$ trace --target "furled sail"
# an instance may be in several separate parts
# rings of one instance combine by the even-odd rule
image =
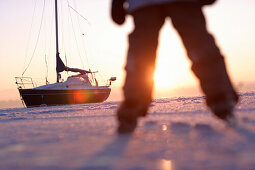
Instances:
[[[93,72],[85,70],[81,69],[75,68],[70,68],[66,66],[65,65],[61,59],[59,55],[57,55],[57,63],[56,70],[58,74],[63,71],[80,72],[78,73],[82,74],[91,73]]]

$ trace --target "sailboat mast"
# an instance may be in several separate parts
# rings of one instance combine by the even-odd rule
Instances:
[[[56,64],[58,62],[59,54],[59,50],[58,35],[58,9],[57,0],[55,0],[55,20],[56,34]],[[56,71],[57,73],[57,82],[59,82],[59,79],[60,75],[58,71]]]

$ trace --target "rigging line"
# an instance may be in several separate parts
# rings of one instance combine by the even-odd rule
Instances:
[[[71,42],[72,41],[71,37],[72,37],[71,25],[71,21],[70,17],[71,17],[69,8],[68,7],[67,23],[67,28],[66,26],[67,30],[66,35],[67,42]],[[73,48],[68,48],[66,52],[67,53],[67,57],[69,60],[69,65],[70,67],[72,63],[71,56],[72,52],[73,54]],[[67,0],[66,1],[67,5],[68,4]]]
[[[47,53],[47,43],[48,39],[47,32],[47,24],[45,18],[43,21],[43,25],[44,29],[43,27],[44,37],[44,52],[46,56]],[[45,6],[47,6],[46,4]]]
[[[81,37],[82,41],[83,49],[86,60],[87,63],[86,63],[88,67],[89,70],[90,68],[90,67],[87,55],[85,45],[85,40],[84,42],[85,37],[84,39],[85,36],[83,32],[83,30],[81,26],[80,19],[80,18],[77,14],[77,19],[78,21],[80,34],[83,36]],[[74,0],[73,0],[75,8],[77,9],[76,1]]]
[[[65,58],[66,66],[69,66],[67,64],[67,60],[66,53],[65,54]]]
[[[106,82],[108,81],[104,79],[106,78],[99,72],[99,74],[101,78],[101,80],[102,78],[104,82]]]
[[[63,15],[64,17],[63,12],[63,7],[62,3],[63,5],[62,1],[60,1],[61,5],[61,16],[62,14],[61,23],[61,31],[62,35],[61,40],[62,38],[62,42],[61,46],[62,44],[62,49],[64,49],[64,53],[66,54],[65,42],[64,37],[64,30],[63,32],[64,28],[63,24],[64,25]],[[65,64],[66,64],[67,67],[67,60]]]
[[[84,52],[87,63],[88,68],[90,69],[90,65],[88,59],[86,49],[85,43],[84,39],[86,39],[82,37],[82,40],[84,48]],[[83,36],[85,36],[83,32],[82,35]]]
[[[86,51],[85,41],[83,40],[86,39],[82,37],[82,41],[83,43],[85,56],[87,63],[89,70],[90,68],[90,67]],[[68,3],[68,7],[70,8],[80,16],[87,21],[89,25],[91,25],[89,21],[84,17],[76,10],[69,4],[69,1]],[[84,37],[84,33],[82,33],[82,30],[79,18],[78,19],[80,31]],[[99,73],[102,79],[105,81],[105,78]],[[76,3],[75,2],[77,1],[74,0],[74,3],[76,9]],[[97,66],[96,69],[97,70],[98,70]]]
[[[47,59],[48,57],[48,61],[50,61],[49,58],[50,55],[51,57],[51,49],[52,39],[53,29],[54,25],[53,22],[55,15],[54,14],[55,8],[53,4],[52,7],[52,12],[50,16],[51,16],[50,27],[49,25],[50,30],[49,45],[48,49],[49,48]]]
[[[97,66],[98,65],[95,65],[96,71],[97,69],[99,76],[104,80],[102,81],[107,82],[107,80],[105,80],[105,78],[106,76],[101,74]],[[95,62],[95,61],[94,60],[94,62]]]
[[[85,36],[83,32],[83,30],[81,26],[80,19],[80,18],[77,14],[77,18],[79,26],[80,32],[82,36],[82,41],[83,49],[87,64],[89,70],[90,68],[90,67],[87,55],[85,41],[84,42],[85,37],[84,39]],[[76,1],[74,0],[74,5],[77,10],[77,8]]]
[[[49,40],[50,38],[49,44],[48,59],[49,62],[49,57],[51,54],[51,49],[52,39],[53,29],[54,25],[53,27],[54,23],[53,25],[54,15],[54,11],[55,9],[53,5],[52,7],[51,20],[50,25],[51,23],[50,28],[50,36]]]
[[[46,69],[46,76],[45,77],[47,82],[48,72],[48,66],[47,59],[47,55],[45,55],[45,59]]]
[[[26,48],[25,55],[25,60],[24,61],[22,70],[24,70],[25,65],[28,52],[28,48],[30,43],[31,38],[31,34],[33,26],[35,13],[37,1],[35,1],[35,3],[33,11],[32,20],[29,31],[29,36]]]
[[[52,29],[51,27],[52,17],[50,21],[50,17],[53,15],[48,15],[50,16],[46,18],[49,18],[49,21],[45,19],[44,21],[44,25],[45,29],[44,27],[45,33],[45,53],[46,55],[50,55],[50,52],[48,50],[48,46],[51,44],[47,42],[51,42],[51,37]]]
[[[41,31],[43,20],[44,13],[45,7],[45,0],[44,0],[43,9],[42,13],[40,26],[39,31],[37,38],[35,47],[31,58],[30,59],[29,63],[25,70],[23,71],[22,75],[22,77],[30,65],[33,58],[38,44]]]
[[[75,40],[78,53],[81,61],[82,61],[82,60],[81,55],[79,49],[77,40],[74,27],[72,18],[70,10],[70,7],[69,9],[69,13],[72,25],[74,36]],[[84,65],[83,62],[81,62],[82,64],[83,69],[84,69]],[[69,1],[67,0],[67,1],[69,5]]]
[[[68,7],[70,8],[75,12],[82,18],[86,21],[87,21],[90,26],[92,24],[88,21],[90,20],[88,20],[84,17],[76,10],[71,6],[70,5],[68,1]]]

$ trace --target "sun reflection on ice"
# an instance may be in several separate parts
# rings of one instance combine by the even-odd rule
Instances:
[[[174,170],[172,161],[170,160],[163,159],[159,161],[159,169],[166,170]]]
[[[163,124],[165,125],[162,125],[162,129],[161,127],[162,131],[166,131],[167,129],[167,125]]]

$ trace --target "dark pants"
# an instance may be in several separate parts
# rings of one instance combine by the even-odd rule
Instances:
[[[226,71],[224,59],[215,43],[214,38],[207,31],[205,19],[199,4],[190,2],[172,3],[161,5],[156,5],[147,7],[137,10],[131,14],[134,19],[135,29],[129,36],[129,47],[126,66],[126,78],[124,88],[124,101],[122,106],[119,111],[120,112],[126,108],[124,107],[132,107],[141,106],[143,111],[140,116],[145,115],[152,99],[153,75],[155,67],[156,53],[158,42],[159,31],[164,23],[166,18],[170,17],[173,25],[178,32],[186,49],[187,54],[192,63],[192,70],[198,79],[199,79],[202,90],[206,96],[206,102],[210,108],[212,105],[228,98],[237,101],[237,96],[232,86]]]

